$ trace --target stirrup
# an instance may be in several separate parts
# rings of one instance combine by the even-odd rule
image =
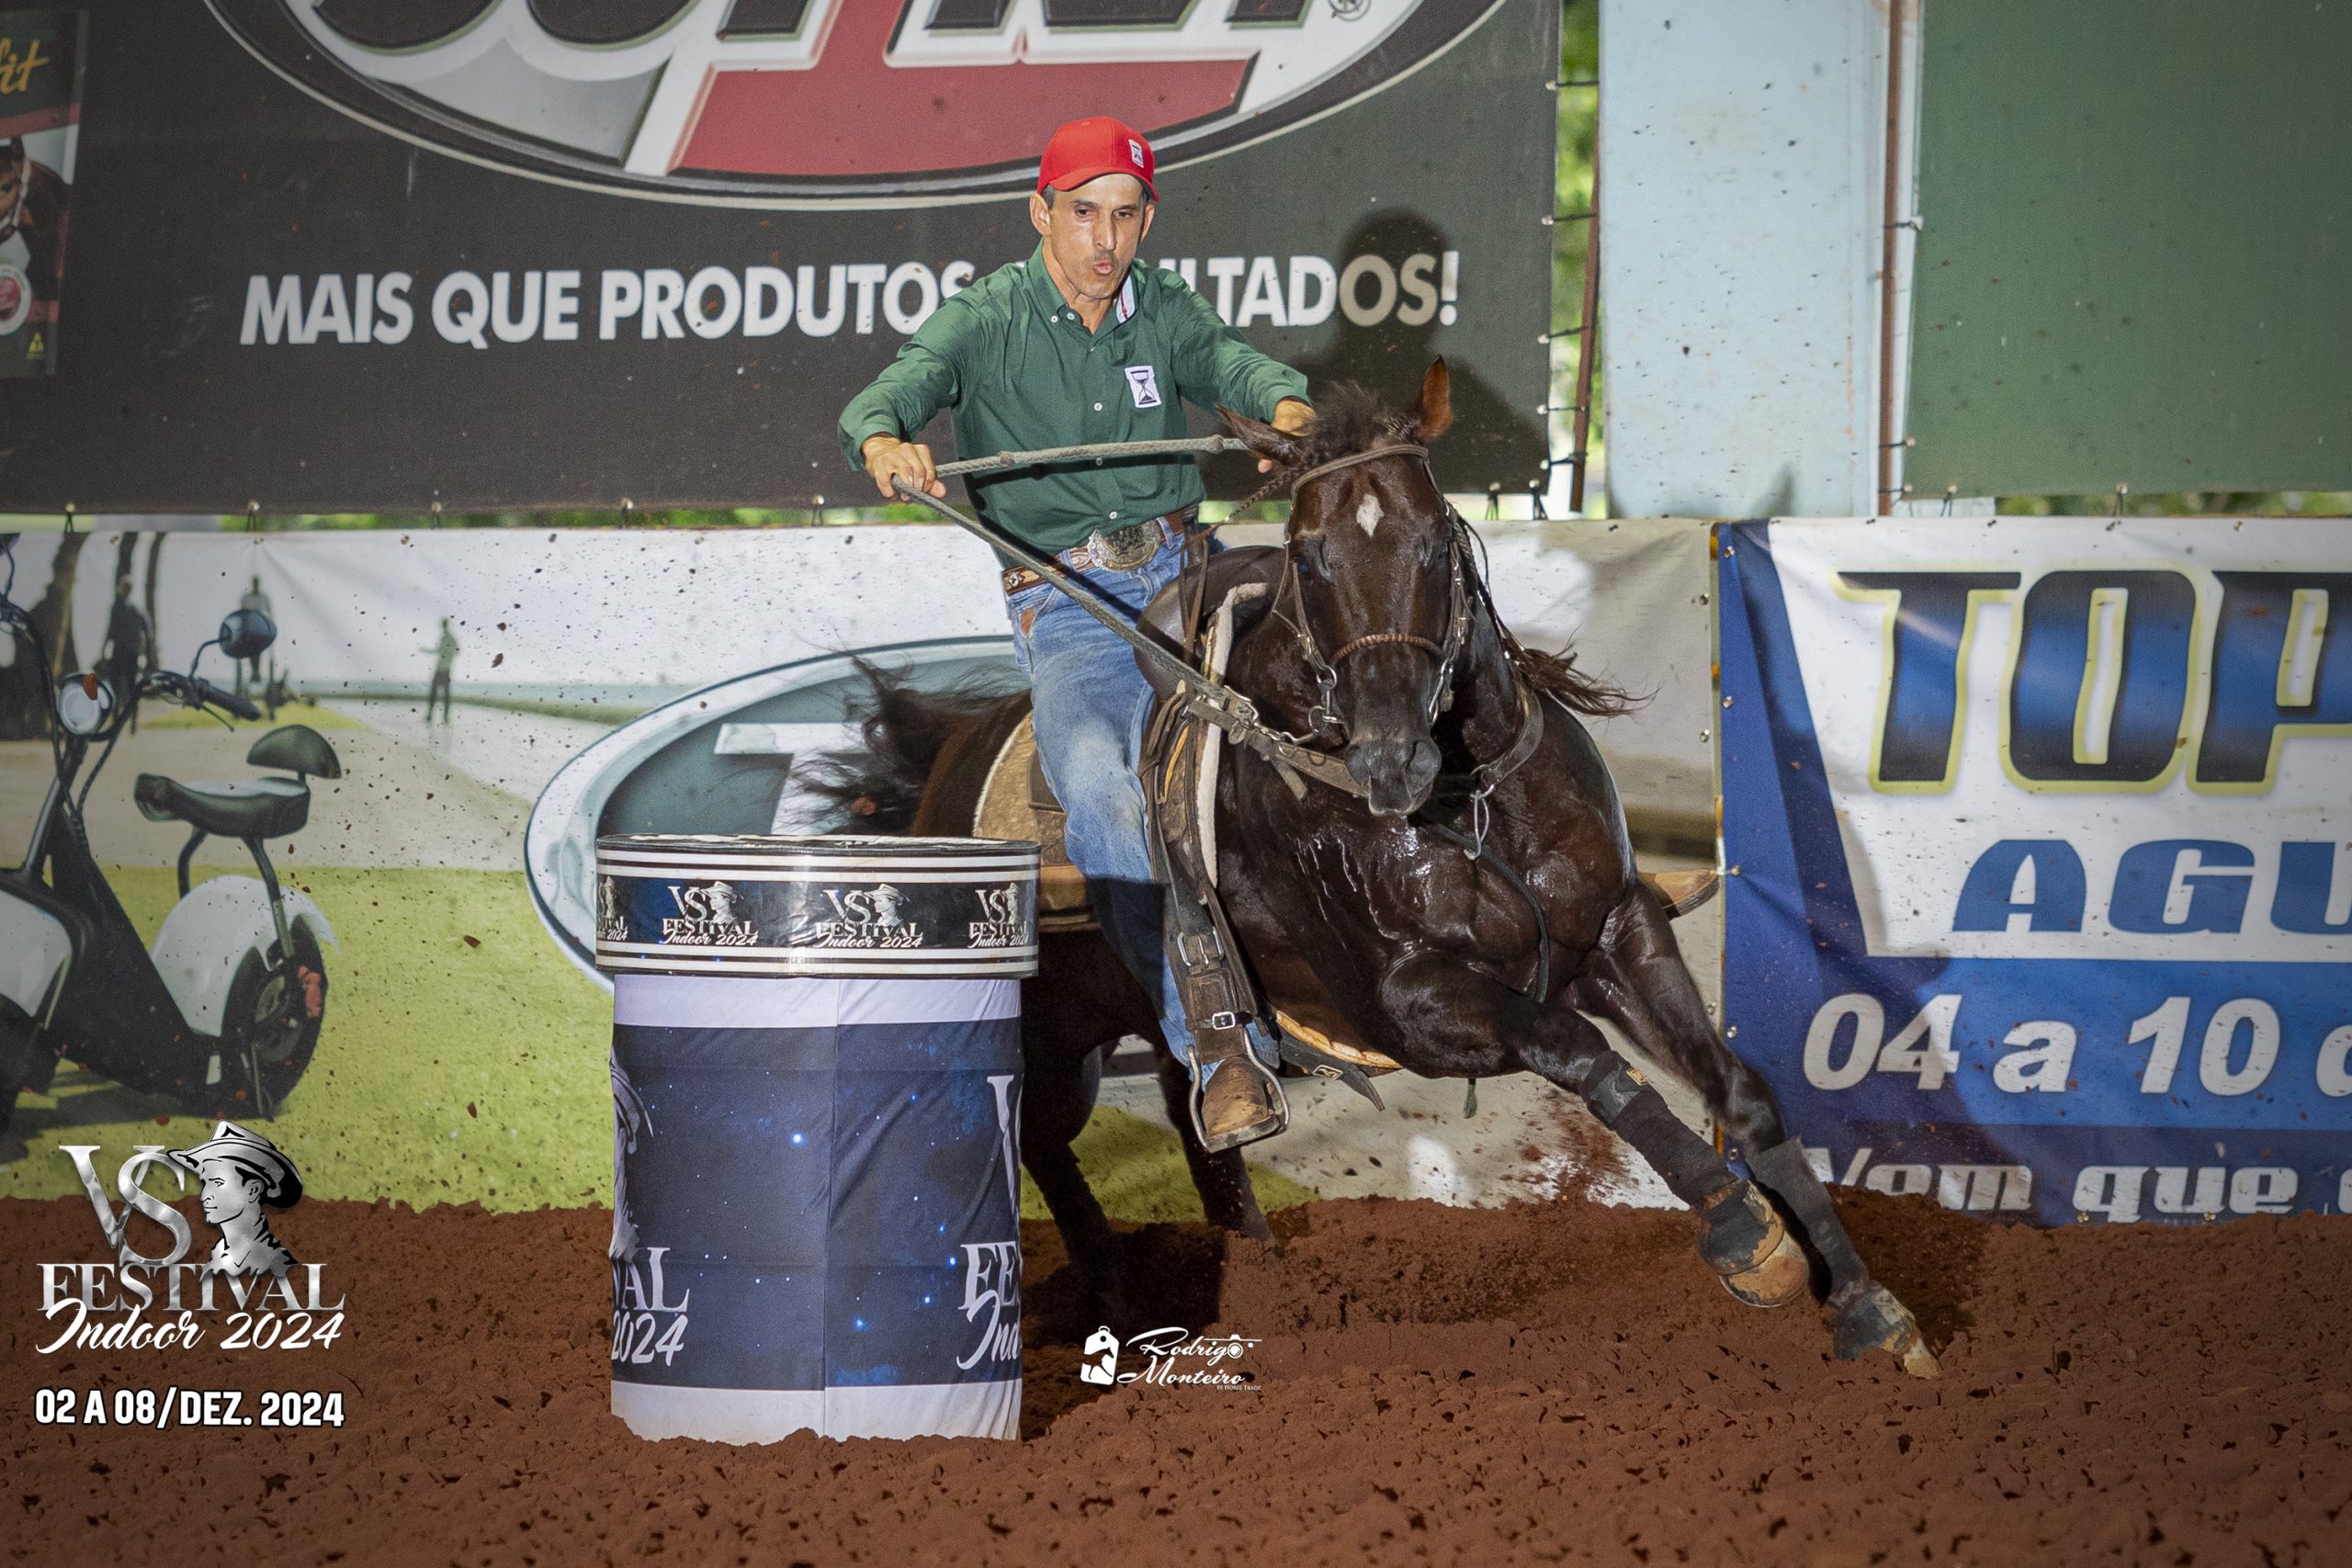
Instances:
[[[1189,1111],[1196,1137],[1206,1152],[1216,1153],[1277,1135],[1288,1128],[1287,1101],[1277,1077],[1259,1061],[1246,1043],[1240,1055],[1202,1064],[1207,1071],[1195,1078],[1189,1100]],[[1205,1125],[1203,1111],[1210,1085],[1222,1073],[1239,1072],[1258,1091],[1259,1101],[1266,1112],[1250,1122],[1214,1135]]]

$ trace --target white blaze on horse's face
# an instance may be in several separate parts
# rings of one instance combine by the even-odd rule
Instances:
[[[1361,499],[1355,513],[1355,521],[1368,537],[1375,536],[1379,525],[1383,519],[1383,511],[1376,495],[1367,492]]]

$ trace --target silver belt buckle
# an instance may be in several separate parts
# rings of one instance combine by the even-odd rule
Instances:
[[[1130,571],[1140,568],[1157,555],[1162,534],[1155,518],[1106,532],[1098,529],[1090,536],[1086,547],[1096,564],[1114,570]]]

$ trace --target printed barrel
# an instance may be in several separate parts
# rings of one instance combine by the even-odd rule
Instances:
[[[805,1429],[831,1437],[1017,1436],[1020,1398],[1019,980],[1036,970],[1036,846],[969,839],[619,835],[599,840],[596,961],[615,977],[615,1164],[613,1408],[639,1435],[763,1443]]]

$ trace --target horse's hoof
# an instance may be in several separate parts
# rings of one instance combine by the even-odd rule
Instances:
[[[1875,1282],[1838,1313],[1833,1337],[1833,1351],[1839,1360],[1855,1360],[1873,1349],[1888,1351],[1908,1375],[1923,1379],[1939,1376],[1939,1364],[1926,1344],[1912,1314],[1884,1287]]]
[[[1748,1182],[1741,1181],[1715,1195],[1700,1208],[1703,1228],[1698,1247],[1702,1256],[1733,1296],[1747,1304],[1767,1309],[1787,1305],[1809,1291],[1811,1263],[1767,1199]]]
[[[1723,1277],[1726,1291],[1748,1305],[1770,1309],[1787,1305],[1809,1292],[1811,1264],[1798,1242],[1783,1229],[1773,1251],[1757,1269],[1739,1275]]]

